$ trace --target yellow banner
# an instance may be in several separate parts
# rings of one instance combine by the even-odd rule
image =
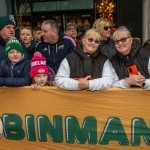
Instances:
[[[126,89],[118,89],[114,88],[102,91],[97,91],[93,92],[89,91],[68,91],[56,88],[57,87],[44,87],[38,90],[33,90],[29,87],[17,88],[4,88],[0,88],[0,150],[21,150],[19,149],[28,150],[49,150],[47,149],[56,150],[101,150],[150,150],[150,129],[149,125],[150,117],[150,92],[140,88]]]

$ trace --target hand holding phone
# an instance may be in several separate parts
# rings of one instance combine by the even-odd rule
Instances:
[[[139,74],[137,69],[136,65],[132,65],[128,67],[127,68],[129,75],[138,75]]]

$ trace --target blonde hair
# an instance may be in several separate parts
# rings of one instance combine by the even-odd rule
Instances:
[[[22,30],[26,29],[31,31],[31,35],[33,36],[33,31],[31,27],[24,27],[20,29],[20,33],[21,35]]]
[[[99,41],[101,38],[101,36],[99,32],[95,29],[88,29],[85,33],[83,37],[84,38],[86,38],[93,35],[98,38]]]
[[[119,32],[124,32],[125,33],[127,37],[131,37],[131,33],[130,32],[125,26],[121,26],[115,30],[112,36],[114,40],[115,38]]]
[[[104,31],[104,27],[106,23],[110,23],[109,24],[111,23],[107,20],[102,19],[99,19],[95,20],[95,22],[93,24],[92,28],[97,30],[100,34]]]

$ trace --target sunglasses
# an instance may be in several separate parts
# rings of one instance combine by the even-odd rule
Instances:
[[[104,26],[104,30],[107,31],[107,30],[112,28],[112,26]]]
[[[129,37],[124,37],[119,40],[113,42],[115,43],[113,44],[118,45],[120,43],[118,42],[125,43],[126,42],[128,38],[131,38]]]
[[[99,44],[101,42],[99,40],[95,40],[92,38],[87,38],[88,42],[92,43],[93,41],[95,44]]]

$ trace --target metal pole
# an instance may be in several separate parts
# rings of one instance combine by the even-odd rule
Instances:
[[[150,4],[150,0],[143,0],[142,16],[142,22],[143,22],[142,26],[143,24],[142,29],[142,42],[143,44],[146,40],[150,38],[150,23],[149,14]]]

